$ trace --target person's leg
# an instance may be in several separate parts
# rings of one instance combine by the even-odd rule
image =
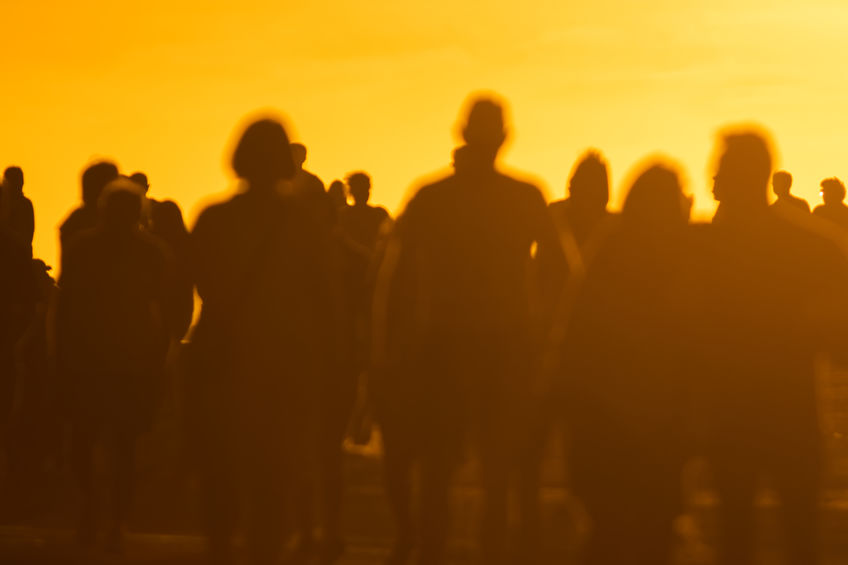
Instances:
[[[395,437],[390,425],[385,423],[381,425],[383,436],[383,455],[384,483],[388,500],[395,522],[396,532],[394,546],[391,554],[386,565],[401,565],[407,561],[411,552],[415,545],[415,530],[412,513],[413,473],[414,460],[411,446]]]
[[[96,537],[97,523],[97,493],[94,474],[94,464],[95,438],[93,429],[84,422],[77,421],[72,424],[71,437],[71,461],[81,497],[81,506],[77,532],[77,539],[83,546],[88,546],[94,543]]]
[[[286,491],[288,481],[280,465],[269,464],[266,469],[251,469],[248,474],[247,482],[244,486],[248,504],[246,532],[248,551],[248,564],[253,565],[277,565],[281,557],[283,544],[283,531],[287,506]]]
[[[113,484],[111,522],[109,526],[107,544],[109,549],[113,551],[121,551],[122,547],[124,530],[131,506],[134,486],[134,471],[136,435],[133,431],[122,430],[116,433],[110,446],[112,480]]]
[[[712,459],[716,486],[720,497],[719,518],[719,530],[721,538],[719,548],[719,562],[723,565],[752,565],[754,557],[755,523],[754,502],[757,474],[755,465],[733,453]]]
[[[505,562],[507,549],[508,498],[509,490],[510,467],[508,458],[503,452],[503,448],[488,442],[481,450],[481,469],[484,501],[481,528],[481,551],[484,562],[492,565]]]
[[[781,519],[786,543],[787,565],[816,565],[819,561],[819,496],[820,474],[819,456],[816,452],[803,456],[792,454],[776,464],[772,472],[782,505]],[[815,444],[816,440],[811,438],[810,444]]]
[[[420,565],[439,565],[445,562],[445,554],[447,539],[450,523],[450,488],[453,465],[451,458],[443,453],[428,452],[422,458],[420,468],[421,481],[419,498],[421,538],[419,561]]]
[[[226,443],[221,436],[212,439],[212,432],[209,437],[201,440],[204,445],[196,447],[199,455],[198,472],[202,521],[207,540],[210,564],[215,565],[230,565],[236,562],[233,549],[233,540],[236,530],[239,513],[239,496],[235,470],[235,452],[228,449]]]

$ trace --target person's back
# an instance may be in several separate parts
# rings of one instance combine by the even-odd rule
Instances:
[[[846,338],[844,324],[848,311],[843,289],[848,285],[848,262],[833,238],[810,217],[767,207],[766,193],[771,157],[764,135],[748,131],[725,135],[713,192],[721,205],[712,225],[703,231],[698,254],[698,286],[693,293],[696,331],[691,340],[709,346],[698,353],[693,352],[693,374],[698,376],[702,446],[713,467],[722,503],[720,526],[723,534],[722,560],[729,563],[750,562],[753,550],[753,491],[761,474],[770,477],[783,502],[788,562],[798,565],[816,563],[816,526],[821,447],[814,370],[819,353],[843,353]]]
[[[106,185],[118,176],[118,168],[110,162],[99,162],[87,168],[82,174],[82,205],[77,208],[64,220],[59,229],[60,243],[62,250],[79,234],[96,226],[98,221],[97,203],[101,193]]]
[[[792,182],[792,175],[786,171],[777,171],[772,176],[773,193],[778,197],[771,206],[777,210],[793,210],[808,213],[810,213],[810,207],[806,200],[795,196],[790,193]]]
[[[846,191],[844,184],[837,178],[834,177],[823,180],[821,184],[821,192],[824,203],[814,209],[813,214],[835,225],[844,230],[848,230],[848,207],[844,202]]]
[[[410,202],[398,227],[401,241],[420,262],[419,268],[425,273],[430,284],[426,290],[430,324],[441,330],[480,332],[509,332],[517,330],[528,322],[529,291],[527,273],[531,246],[550,223],[541,194],[536,187],[492,170],[454,175],[422,188]]]

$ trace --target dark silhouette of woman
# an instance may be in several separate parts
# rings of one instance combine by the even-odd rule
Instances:
[[[153,415],[156,393],[163,372],[168,341],[164,295],[168,277],[166,252],[157,240],[139,230],[142,195],[136,184],[120,177],[106,186],[99,198],[98,226],[94,230],[80,233],[63,251],[57,310],[57,334],[58,360],[73,433],[73,458],[83,498],[79,537],[83,544],[93,543],[97,530],[97,492],[93,471],[96,449],[104,448],[110,468],[111,506],[106,544],[110,550],[119,550],[132,494],[135,443],[139,435],[149,427]]]
[[[280,556],[285,515],[292,512],[293,489],[301,484],[302,469],[314,458],[316,385],[332,355],[327,353],[328,329],[333,327],[323,226],[299,199],[281,196],[280,183],[295,173],[287,134],[278,120],[264,118],[249,125],[239,140],[232,158],[232,167],[245,189],[228,201],[204,209],[191,235],[194,277],[203,304],[187,355],[186,389],[189,436],[195,453],[202,492],[203,513],[212,563],[234,563],[233,539],[240,520],[245,530],[249,563],[258,565],[276,563]]]
[[[566,414],[572,437],[571,466],[576,494],[581,497],[593,522],[586,560],[590,565],[659,564],[670,562],[671,525],[678,508],[680,468],[683,460],[681,431],[685,404],[679,337],[682,311],[678,299],[687,253],[687,216],[677,172],[664,165],[652,165],[637,178],[628,193],[618,225],[602,240],[571,306],[562,355],[568,403]]]

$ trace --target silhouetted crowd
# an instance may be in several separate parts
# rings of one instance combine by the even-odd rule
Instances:
[[[328,186],[304,167],[306,147],[290,141],[279,119],[260,119],[243,130],[230,163],[242,186],[233,198],[205,208],[190,232],[176,203],[148,198],[149,181],[142,172],[126,176],[110,161],[93,164],[82,173],[82,202],[60,226],[61,270],[55,282],[46,263],[32,257],[33,205],[23,194],[24,174],[15,166],[5,170],[0,201],[0,422],[10,481],[28,485],[66,437],[80,496],[78,542],[94,546],[104,523],[106,549],[119,552],[133,499],[136,443],[150,430],[171,380],[179,380],[181,429],[186,458],[200,487],[200,509],[211,564],[333,563],[342,556],[343,442],[347,436],[368,436],[370,412],[380,429],[386,491],[398,532],[387,564],[445,564],[451,512],[451,486],[460,465],[473,457],[484,499],[479,526],[480,563],[537,563],[541,556],[540,473],[552,437],[566,437],[570,485],[592,522],[583,560],[592,565],[671,563],[674,521],[683,508],[681,478],[686,462],[698,456],[708,461],[719,498],[720,564],[750,564],[754,559],[755,493],[764,476],[780,496],[787,563],[806,565],[817,563],[819,486],[823,459],[816,380],[823,359],[835,366],[848,359],[848,214],[845,185],[836,177],[821,181],[823,203],[811,212],[807,202],[790,194],[792,176],[774,169],[769,138],[749,127],[722,131],[717,142],[713,192],[719,206],[711,224],[690,223],[691,198],[685,194],[678,165],[658,158],[638,165],[620,213],[610,212],[608,166],[599,151],[589,151],[574,165],[566,199],[547,205],[538,187],[500,172],[496,159],[508,133],[502,103],[492,98],[476,98],[461,119],[464,144],[452,152],[452,173],[417,190],[395,222],[383,208],[370,205],[371,178],[361,171]],[[769,206],[769,181],[778,199]],[[203,306],[195,317],[195,292]],[[105,485],[95,468],[106,467]]]

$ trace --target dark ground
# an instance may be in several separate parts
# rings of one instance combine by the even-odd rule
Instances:
[[[139,469],[140,482],[124,554],[118,557],[98,552],[82,553],[72,541],[76,492],[66,470],[52,471],[37,494],[35,508],[26,512],[9,508],[10,487],[6,487],[0,502],[0,564],[146,564],[167,565],[203,563],[203,541],[198,535],[194,510],[195,488],[181,468],[178,447],[166,412],[155,432],[140,446]],[[346,460],[348,483],[345,511],[348,553],[340,565],[379,565],[390,547],[393,526],[380,483],[381,471],[375,441],[367,449],[351,450]],[[840,375],[825,379],[822,406],[823,424],[829,456],[822,502],[822,545],[826,565],[848,562],[848,376]],[[562,451],[555,449],[545,470],[543,496],[544,551],[547,563],[574,564],[587,527],[578,504],[567,492]],[[712,564],[715,544],[714,523],[717,502],[710,492],[708,476],[696,462],[686,474],[688,508],[674,526],[678,535],[678,564],[683,565]],[[475,520],[480,507],[480,493],[473,481],[473,464],[463,470],[454,493],[454,516],[451,556],[456,563],[474,563]],[[761,563],[778,563],[781,536],[776,521],[777,503],[765,488],[759,501]]]

